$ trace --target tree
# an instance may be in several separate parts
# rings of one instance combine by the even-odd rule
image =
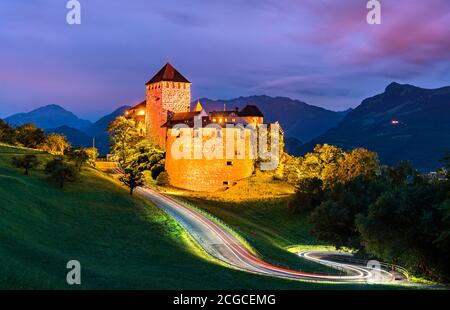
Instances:
[[[158,147],[149,142],[145,140],[141,140],[136,146],[134,152],[130,158],[134,165],[142,172],[147,170],[151,171],[152,177],[155,181],[159,174],[165,170],[164,164],[165,152]]]
[[[143,138],[139,133],[134,120],[120,116],[111,122],[108,128],[112,143],[111,148],[111,152],[119,158],[119,164],[122,166],[126,166],[128,162],[130,156],[134,153],[134,149],[136,145]]]
[[[306,154],[301,162],[300,171],[300,178],[318,178],[322,180],[324,187],[328,187],[334,185],[338,180],[338,171],[340,163],[344,157],[344,152],[339,148],[335,146],[326,144],[322,145],[319,144],[315,147],[313,152]]]
[[[23,155],[25,156],[15,157],[17,156],[12,157],[12,162],[15,167],[25,169],[24,174],[28,176],[29,174],[29,170],[38,167],[40,163],[36,155]]]
[[[94,147],[89,147],[91,148],[86,148],[85,151],[86,152],[88,156],[88,160],[87,162],[89,166],[95,167],[95,165],[97,158],[99,155],[99,154],[98,150]]]
[[[75,149],[71,149],[67,152],[67,156],[69,160],[73,161],[75,165],[75,168],[79,171],[81,171],[82,165],[88,162],[89,158],[89,156],[85,149],[81,148],[77,148]]]
[[[59,186],[62,189],[66,183],[76,181],[78,175],[77,170],[73,165],[66,163],[62,157],[59,157],[52,160],[47,163],[45,168],[45,172],[50,175],[50,179],[56,182]]]
[[[13,145],[15,141],[15,129],[9,125],[9,124],[4,121],[0,119],[0,142],[1,142]]]
[[[295,194],[288,203],[288,208],[292,213],[296,213],[307,214],[316,208],[322,202],[323,198],[323,183],[319,178],[315,177],[316,178],[304,178],[299,180],[296,186],[296,190]]]
[[[402,161],[396,166],[398,167],[388,167],[386,172],[385,173],[392,184],[392,185],[396,186],[400,186],[405,184],[414,180],[414,179],[418,174],[417,170],[415,168],[410,162],[406,161]]]
[[[129,191],[130,195],[133,195],[134,189],[140,186],[144,185],[143,176],[143,174],[137,167],[129,166],[125,168],[124,169],[124,173],[119,179],[123,184],[129,188]]]
[[[340,161],[338,171],[338,182],[345,182],[357,177],[372,178],[379,174],[380,170],[380,166],[377,154],[369,151],[363,148],[358,148],[346,153],[345,152],[343,159]]]
[[[16,143],[22,146],[32,148],[36,148],[44,142],[46,137],[44,132],[41,128],[37,128],[34,124],[28,123],[23,125],[16,128]]]
[[[39,146],[40,149],[49,153],[53,155],[63,155],[66,149],[70,148],[70,143],[69,143],[64,135],[60,135],[55,133],[51,133],[45,138],[45,142],[40,145]]]

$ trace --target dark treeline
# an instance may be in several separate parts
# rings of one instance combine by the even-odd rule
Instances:
[[[326,145],[317,147],[315,152],[297,160],[297,192],[289,204],[290,212],[306,215],[312,226],[312,233],[321,240],[331,243],[339,247],[349,247],[358,250],[361,256],[374,256],[381,260],[403,266],[415,274],[435,280],[446,282],[450,281],[450,207],[450,155],[443,159],[443,167],[438,173],[425,175],[420,173],[407,162],[402,162],[396,167],[381,166],[373,156],[364,156],[366,160],[356,158],[348,165],[349,154],[335,147]],[[351,171],[360,171],[346,178]],[[329,182],[329,177],[334,177],[333,182]],[[362,167],[371,167],[368,170]]]
[[[46,136],[43,130],[30,123],[15,127],[10,126],[9,124],[4,121],[0,119],[0,142],[12,145],[32,148],[36,148],[45,142]]]

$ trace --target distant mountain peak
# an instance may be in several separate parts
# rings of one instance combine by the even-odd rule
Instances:
[[[199,99],[201,104],[206,111],[223,110],[224,106],[229,109],[237,108],[242,109],[247,105],[256,105],[265,116],[265,121],[270,122],[279,121],[285,132],[286,137],[295,137],[301,141],[308,141],[318,136],[339,123],[347,113],[332,111],[319,107],[308,104],[299,100],[279,96],[273,97],[261,94],[245,97],[241,96],[233,99],[221,100],[213,100],[206,98]],[[192,102],[192,108],[197,103],[197,99]]]
[[[21,113],[15,114],[5,119],[7,122],[13,125],[19,126],[28,123],[32,123],[39,127],[44,129],[55,128],[65,125],[75,128],[80,129],[85,128],[91,125],[90,121],[81,119],[71,112],[58,105],[54,104],[43,106],[26,113]]]
[[[396,164],[401,160],[409,160],[418,168],[423,171],[429,171],[437,168],[441,165],[439,161],[450,148],[450,91],[450,87],[444,87],[433,89],[427,89],[407,84],[391,83],[386,88],[385,92],[363,100],[361,104],[352,111],[336,126],[317,138],[300,147],[297,153],[302,154],[312,150],[315,145],[325,143],[337,145],[345,149],[350,149],[358,147],[363,147],[377,152],[382,162],[386,164]]]
[[[388,93],[397,93],[415,89],[419,89],[420,88],[413,85],[407,84],[401,84],[396,82],[392,82],[386,87],[385,92]]]

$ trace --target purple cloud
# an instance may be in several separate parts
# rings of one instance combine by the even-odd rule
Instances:
[[[335,1],[331,0],[247,0],[211,1],[173,0],[169,2],[141,0],[104,2],[100,0],[82,0],[82,25],[70,26],[65,23],[66,3],[47,0],[37,2],[28,1],[0,2],[0,117],[52,103],[60,104],[84,117],[94,119],[124,104],[132,104],[145,97],[144,83],[168,59],[193,82],[193,97],[229,98],[255,94],[289,96],[314,104],[338,110],[357,105],[364,98],[380,91],[393,79],[428,87],[437,87],[449,82],[450,38],[450,3],[446,0],[410,1],[406,0],[382,1],[382,25],[371,26],[366,23],[366,0]]]

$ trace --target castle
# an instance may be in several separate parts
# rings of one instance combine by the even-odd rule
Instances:
[[[170,184],[176,187],[198,191],[215,191],[233,186],[239,180],[250,177],[254,171],[255,163],[255,150],[257,142],[252,138],[252,130],[248,128],[259,128],[264,122],[264,117],[260,110],[254,105],[248,105],[239,111],[238,109],[206,112],[199,101],[191,111],[191,103],[190,82],[169,63],[168,63],[146,83],[146,100],[125,112],[126,117],[134,119],[142,134],[146,136],[151,142],[166,150],[165,167],[169,177]],[[216,148],[213,152],[226,152],[226,156],[218,156],[210,158],[195,147],[195,141],[201,141],[201,148],[208,148],[208,141],[213,138],[221,141],[225,145],[232,145],[225,150]],[[181,157],[173,153],[181,139],[192,142],[193,147],[184,149],[190,156]],[[182,135],[177,128],[182,125],[186,128]],[[237,128],[228,129],[232,125],[242,125]],[[243,149],[242,145],[250,146]]]

